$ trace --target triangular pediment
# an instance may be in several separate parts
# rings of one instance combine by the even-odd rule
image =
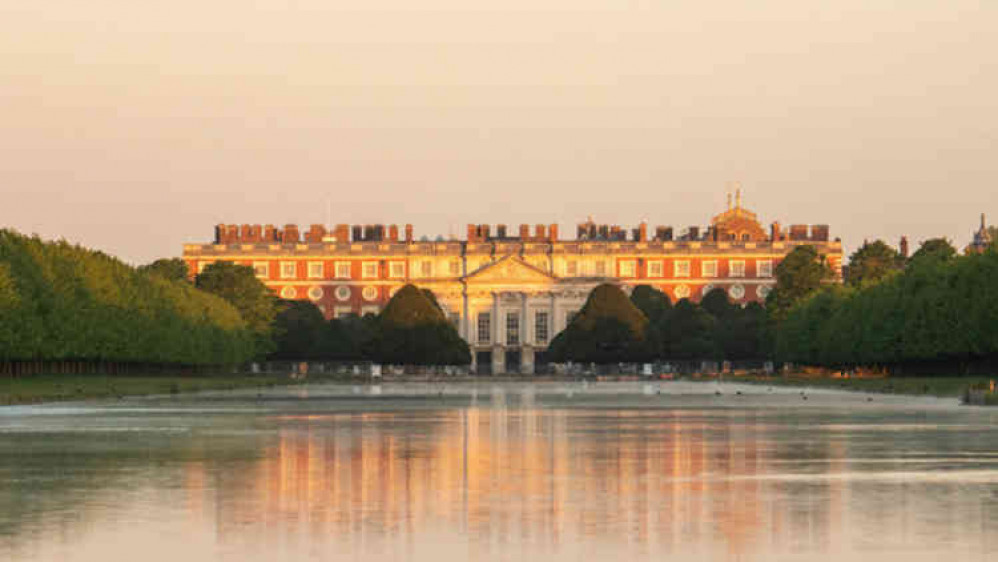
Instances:
[[[506,284],[513,285],[536,284],[550,284],[556,282],[555,278],[547,273],[525,262],[517,256],[508,255],[467,275],[464,279],[469,284],[482,284],[499,285]]]

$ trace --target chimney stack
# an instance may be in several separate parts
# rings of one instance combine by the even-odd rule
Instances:
[[[902,236],[900,240],[899,246],[899,250],[902,258],[907,259],[909,254],[909,245],[908,240],[906,236]]]
[[[521,224],[519,228],[519,235],[522,242],[527,242],[530,237],[529,230],[529,225],[525,224]]]
[[[551,242],[558,242],[558,225],[553,223],[549,225],[548,232],[549,238]]]
[[[388,238],[389,236],[389,241],[394,243],[399,241],[399,229],[397,224],[390,224],[389,227],[389,231]]]
[[[285,244],[295,244],[299,243],[300,239],[300,235],[299,230],[297,225],[293,224],[287,224],[284,228],[284,232],[282,240]]]
[[[478,241],[478,227],[473,224],[467,224],[467,242],[473,243]]]
[[[642,221],[638,229],[638,242],[648,242],[648,226],[646,221]]]
[[[541,224],[537,224],[535,227],[535,239],[538,241],[546,241],[546,232],[545,225]]]
[[[771,242],[776,242],[780,240],[782,235],[781,232],[781,226],[779,222],[773,222],[771,225],[771,232],[770,236]]]
[[[405,224],[405,243],[413,243],[413,224]]]
[[[352,242],[359,242],[363,240],[363,225],[351,225],[352,235]]]

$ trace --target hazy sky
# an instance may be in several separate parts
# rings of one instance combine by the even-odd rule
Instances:
[[[169,0],[0,0],[0,225],[74,241],[138,262],[179,254],[183,242],[210,241],[215,223],[325,223],[327,200],[332,201],[332,223],[412,222],[418,235],[464,234],[465,223],[561,222],[563,234],[588,213],[607,223],[704,224],[724,206],[726,183],[741,181],[746,203],[764,221],[827,223],[851,250],[865,238],[949,236],[962,247],[979,221],[979,212],[998,213],[998,0],[754,0],[721,2],[653,0]]]

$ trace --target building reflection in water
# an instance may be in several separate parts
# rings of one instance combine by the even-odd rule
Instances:
[[[470,557],[529,546],[532,555],[561,552],[585,544],[638,554],[700,554],[733,558],[764,552],[834,553],[841,548],[854,549],[863,541],[862,525],[876,523],[877,506],[850,490],[850,485],[877,490],[838,475],[850,472],[848,445],[833,439],[810,440],[759,412],[686,410],[553,410],[505,407],[501,394],[483,407],[387,413],[360,413],[274,418],[280,435],[249,470],[216,475],[214,508],[219,542],[328,540],[352,552],[368,552],[392,542],[403,547],[435,537],[460,543]],[[918,541],[919,524],[891,531],[898,541]],[[930,511],[939,498],[930,489],[911,490]],[[892,484],[890,494],[909,494]],[[208,470],[202,465],[191,465],[191,472]]]

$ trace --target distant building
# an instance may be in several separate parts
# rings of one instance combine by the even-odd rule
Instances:
[[[994,241],[991,232],[986,223],[986,219],[985,214],[982,213],[980,219],[980,228],[974,233],[973,240],[969,246],[965,249],[965,253],[982,253],[989,248]]]
[[[838,240],[830,241],[827,225],[793,225],[784,231],[777,222],[764,229],[755,214],[741,207],[740,195],[733,206],[729,195],[728,210],[714,217],[704,230],[692,225],[676,236],[672,227],[659,226],[651,232],[645,222],[630,231],[615,225],[597,224],[591,219],[578,225],[575,240],[561,240],[557,224],[519,227],[515,232],[502,225],[468,225],[466,240],[415,240],[412,225],[406,225],[401,234],[397,225],[337,225],[331,230],[314,224],[301,236],[297,226],[217,225],[214,244],[185,244],[183,255],[193,274],[214,261],[229,261],[254,267],[257,276],[283,299],[310,299],[329,317],[379,312],[398,288],[409,282],[432,291],[463,337],[471,344],[479,371],[530,373],[543,356],[548,344],[582,306],[591,290],[600,283],[613,282],[627,290],[644,283],[664,291],[674,302],[685,297],[696,301],[713,288],[723,288],[735,303],[763,301],[775,284],[774,272],[781,259],[798,245],[814,245],[825,257],[840,281],[842,273],[842,246]]]

